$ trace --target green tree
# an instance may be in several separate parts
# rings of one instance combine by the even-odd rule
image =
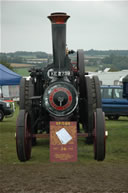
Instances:
[[[108,57],[106,57],[102,60],[104,68],[105,67],[110,67],[112,69],[119,70],[128,69],[128,57],[126,56],[119,56],[112,54]]]
[[[0,64],[1,64],[13,71],[13,67],[7,62],[2,60],[0,60]]]

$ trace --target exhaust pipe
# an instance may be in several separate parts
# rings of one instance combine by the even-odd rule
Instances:
[[[65,13],[52,13],[48,18],[50,19],[52,26],[52,36],[53,52],[53,58],[54,70],[59,71],[65,70],[66,66],[65,62],[66,50],[66,22],[70,16]]]

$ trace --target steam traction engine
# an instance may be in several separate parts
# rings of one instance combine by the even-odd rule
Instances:
[[[83,50],[77,50],[77,63],[76,65],[77,69],[74,69],[72,65],[69,57],[66,48],[66,21],[70,16],[64,13],[54,13],[48,16],[52,24],[52,31],[53,53],[53,63],[42,69],[31,68],[30,73],[30,78],[29,80],[22,78],[20,85],[20,109],[17,121],[16,138],[17,155],[20,161],[26,161],[30,159],[31,155],[31,151],[32,145],[36,145],[36,138],[43,136],[48,135],[50,131],[50,121],[77,121],[77,132],[79,137],[80,125],[81,124],[85,132],[84,132],[83,136],[86,136],[86,143],[94,143],[94,158],[99,161],[104,160],[105,156],[105,132],[104,115],[101,108],[101,101],[100,86],[99,81],[97,76],[90,78],[85,71],[84,60],[84,54]]]

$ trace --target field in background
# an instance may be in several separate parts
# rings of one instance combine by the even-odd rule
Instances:
[[[96,72],[99,68],[96,66],[85,66],[85,71],[88,72]]]
[[[11,65],[16,73],[22,76],[29,76],[30,73],[28,72],[31,67],[34,67],[34,65],[30,64],[14,63],[11,63]],[[98,70],[98,67],[96,66],[85,66],[85,71],[88,72],[94,72]]]
[[[11,67],[16,68],[24,68],[25,67],[26,68],[34,66],[30,64],[17,63],[11,63]]]
[[[31,67],[27,68],[14,68],[14,71],[18,74],[22,76],[29,76],[30,73],[28,72],[30,68]]]

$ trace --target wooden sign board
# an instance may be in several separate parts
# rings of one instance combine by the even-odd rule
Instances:
[[[77,161],[77,123],[75,122],[62,121],[60,122],[50,122],[50,161],[53,162],[73,162]]]

